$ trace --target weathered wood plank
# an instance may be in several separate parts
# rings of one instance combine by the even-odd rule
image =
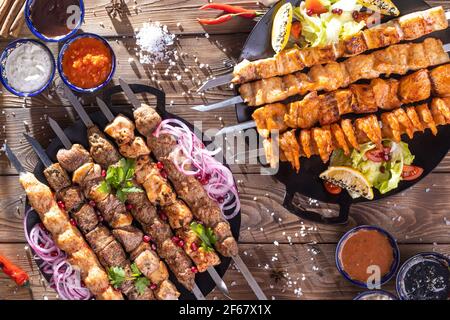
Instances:
[[[445,243],[450,244],[450,204],[447,197],[450,192],[450,175],[432,174],[417,185],[401,194],[385,200],[366,204],[355,205],[351,210],[349,224],[342,226],[331,226],[319,224],[313,224],[303,221],[290,213],[281,206],[284,191],[284,187],[270,178],[257,175],[236,175],[236,179],[240,181],[239,186],[242,205],[242,221],[240,243],[272,243],[276,241],[280,243],[308,243],[314,241],[320,243],[330,243],[337,242],[344,232],[351,227],[364,224],[377,225],[387,229],[402,243]],[[0,192],[0,242],[20,242],[25,240],[22,230],[22,220],[24,208],[24,196],[16,176],[0,176],[0,185],[4,186]],[[317,207],[315,203],[309,204],[307,199],[302,199],[301,204],[312,210],[326,210],[335,208],[324,205]]]
[[[258,245],[244,244],[240,246],[242,258],[269,299],[351,299],[363,290],[349,283],[338,273],[334,262],[335,244],[325,244],[317,245],[307,244],[290,246],[286,244],[276,247],[272,245]],[[23,244],[0,244],[0,251],[28,272],[31,277],[32,288],[34,299],[56,299],[56,292],[43,285],[35,264],[31,268],[25,253]],[[240,273],[233,265],[225,275],[224,279],[230,289],[231,299],[255,299],[255,296]],[[18,289],[13,282],[4,275],[0,273],[0,299],[30,299],[30,292],[23,288]],[[450,245],[413,245],[400,245],[401,257],[402,261],[419,252],[434,251],[450,255]],[[271,276],[277,271],[281,271],[287,277],[277,282]],[[206,298],[211,299],[225,299],[216,289]],[[394,293],[394,279],[382,288]]]

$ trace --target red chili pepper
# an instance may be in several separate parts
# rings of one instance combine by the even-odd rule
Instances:
[[[258,11],[246,9],[242,7],[225,4],[214,3],[210,3],[201,7],[200,10],[212,9],[221,10],[227,13],[235,14],[239,14],[239,16],[246,18],[252,19],[259,15]]]
[[[197,20],[200,24],[205,25],[215,25],[223,23],[228,21],[232,19],[235,14],[228,14],[220,16],[218,18],[210,19],[202,19],[198,18]]]
[[[23,270],[14,264],[9,260],[3,256],[1,254],[0,257],[0,269],[2,269],[4,273],[10,277],[19,286],[25,286],[29,284],[29,277],[27,273]]]

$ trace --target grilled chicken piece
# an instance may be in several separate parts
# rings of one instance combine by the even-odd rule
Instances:
[[[359,150],[359,144],[357,140],[351,120],[347,119],[345,119],[341,121],[341,127],[344,133],[346,138],[349,143],[354,149]]]
[[[166,266],[159,258],[155,252],[148,250],[146,250],[139,255],[134,261],[139,269],[146,277],[152,281],[152,283],[159,284],[164,281],[168,280],[169,274]]]
[[[376,49],[389,46],[398,43],[402,40],[402,36],[399,32],[396,22],[389,22],[378,26],[364,30],[362,31],[368,50]]]
[[[382,141],[381,130],[376,116],[374,115],[363,118],[356,119],[355,124],[355,128],[357,132],[357,138],[362,137],[358,139],[365,141],[366,138],[376,144],[379,149],[382,149]]]
[[[284,121],[284,117],[287,112],[287,108],[286,105],[279,103],[275,104],[270,104],[262,108],[256,109],[252,116],[255,121],[256,122],[259,134],[266,138],[269,137],[272,130],[285,131],[287,127]]]
[[[324,163],[328,162],[330,156],[333,150],[332,136],[331,131],[329,126],[322,126],[324,127],[314,128],[311,131],[313,140],[314,140],[318,150],[318,152],[321,158]]]
[[[421,122],[419,117],[414,107],[409,107],[405,109],[407,116],[410,120],[413,126],[415,131],[418,131],[423,132],[425,128],[424,127]]]
[[[163,212],[168,218],[169,223],[172,229],[179,229],[189,225],[193,219],[192,213],[190,210],[182,200],[177,199],[173,204],[164,207]]]
[[[381,118],[383,126],[383,131],[385,131],[385,136],[397,142],[401,142],[401,133],[402,133],[399,122],[398,121],[394,114],[390,112],[386,113],[382,113]]]
[[[406,104],[414,102],[425,100],[429,98],[431,94],[431,82],[429,76],[428,70],[423,69],[405,77],[400,80],[398,94],[402,103]]]
[[[163,281],[158,287],[155,291],[155,294],[158,300],[178,300],[180,294],[177,290],[175,286],[169,281]]]
[[[398,97],[399,87],[399,82],[394,79],[388,79],[386,80],[379,78],[371,81],[371,85],[373,92],[376,106],[384,110],[391,110],[400,107],[401,103]]]
[[[280,148],[287,160],[291,163],[293,168],[298,172],[300,169],[300,147],[297,140],[295,130],[292,130],[287,132],[280,137]]]
[[[426,128],[430,128],[430,129],[433,134],[433,135],[437,135],[437,129],[436,124],[430,111],[427,104],[423,104],[416,107],[416,110],[419,116],[421,121],[425,126]]]
[[[311,157],[313,153],[311,136],[311,132],[308,130],[302,130],[300,133],[300,140],[303,152],[304,152],[306,157],[309,158]]]
[[[320,107],[320,102],[317,97],[318,97],[317,92],[312,92],[306,96],[302,101],[296,102],[289,104],[289,112],[286,114],[284,119],[287,126],[294,128],[309,128],[313,126],[317,121],[319,117]]]
[[[54,234],[62,234],[65,230],[69,228],[69,217],[66,212],[61,210],[57,205],[53,205],[41,219],[44,225],[48,226],[47,230]]]
[[[54,199],[53,194],[50,189],[45,185],[41,183],[36,179],[34,175],[30,173],[21,174],[19,178],[21,184],[25,190],[27,194],[28,199],[31,205],[38,213],[41,219],[44,220],[46,213],[57,203]]]
[[[220,264],[220,259],[214,250],[208,250],[202,247],[198,237],[188,226],[177,230],[177,236],[184,241],[184,249],[188,255],[192,260],[197,267],[198,271],[201,272],[207,271],[208,267],[215,266]]]
[[[378,110],[377,102],[372,86],[368,84],[356,84],[354,85],[350,85],[350,89],[355,97],[356,101],[353,108],[353,112],[357,114],[366,113],[372,113]]]
[[[275,168],[278,166],[279,160],[278,162],[279,156],[281,156],[277,150],[278,150],[278,144],[276,144],[272,143],[272,139],[268,138],[269,139],[264,139],[263,144],[263,146],[267,163],[269,164],[271,168]],[[277,148],[276,150],[273,149]]]
[[[104,132],[113,138],[119,145],[123,144],[127,144],[134,140],[135,137],[134,134],[135,127],[132,121],[126,117],[122,115],[117,115],[112,122],[105,127]]]
[[[446,64],[448,65],[441,66],[434,69],[430,72],[430,76],[433,86],[433,90],[436,95],[440,97],[443,97],[450,96],[450,64]]]
[[[325,94],[318,97],[320,107],[319,114],[320,112],[319,121],[321,125],[327,125],[338,121],[340,117],[340,113],[339,108],[340,107],[336,98],[345,98],[340,95],[336,95],[329,93],[330,94]]]
[[[436,125],[445,125],[449,123],[450,123],[450,99],[435,99],[432,101],[431,108],[431,112],[436,123]]]
[[[77,169],[82,165],[89,162],[92,162],[92,158],[90,156],[89,152],[82,146],[78,144],[73,144],[70,150],[62,149],[58,151],[56,156],[59,164],[68,172],[73,172]]]
[[[147,155],[151,152],[143,138],[139,137],[135,137],[132,141],[126,144],[123,144],[119,145],[119,150],[122,155],[127,158],[134,159],[140,156]]]
[[[412,139],[413,137],[414,132],[414,128],[412,123],[408,117],[406,113],[402,108],[399,108],[393,111],[394,115],[397,119],[401,126],[401,130],[402,132],[406,132],[409,138]]]
[[[344,150],[344,154],[347,155],[351,154],[350,153],[350,150],[348,144],[347,144],[344,132],[338,124],[333,124],[330,126],[332,134],[336,142],[335,146],[336,145],[340,147],[340,148]]]

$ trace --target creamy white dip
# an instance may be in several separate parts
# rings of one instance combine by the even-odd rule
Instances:
[[[7,57],[5,67],[7,81],[10,86],[17,91],[25,93],[33,92],[43,88],[51,76],[54,67],[49,53],[41,46],[31,42],[27,42],[14,49]]]

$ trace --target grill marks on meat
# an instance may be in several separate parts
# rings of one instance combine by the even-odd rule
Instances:
[[[297,137],[293,131],[289,131],[281,135],[280,140],[280,158],[290,162],[294,169],[299,168],[298,160],[293,158],[292,154],[298,154],[302,157],[307,157],[313,154],[319,154],[324,162],[328,161],[329,155],[335,149],[342,148],[348,153],[350,148],[357,148],[361,144],[370,141],[374,143],[381,149],[382,138],[391,139],[399,143],[402,134],[407,134],[409,138],[413,138],[415,132],[422,132],[426,129],[430,129],[435,136],[437,133],[437,126],[450,124],[450,98],[434,98],[430,105],[422,104],[415,107],[412,106],[404,109],[400,108],[381,114],[381,125],[376,116],[372,115],[357,119],[353,122],[348,119],[342,120],[340,125],[336,124],[331,127],[331,129],[327,126],[310,130],[301,130],[300,137]],[[318,149],[311,153],[311,140]],[[312,132],[317,129],[319,130],[315,136]],[[269,143],[275,143],[269,139]],[[305,138],[301,136],[308,136],[308,139]],[[275,159],[268,159],[273,162]]]
[[[227,232],[223,234],[222,239],[218,239],[216,246],[217,251],[225,256],[235,256],[238,252],[238,247],[236,242],[232,235],[229,225],[221,216],[221,211],[217,204],[211,199],[209,197],[200,182],[194,177],[185,175],[178,170],[170,158],[167,157],[159,159],[164,165],[164,167],[168,174],[168,176],[174,187],[178,195],[191,209],[194,216],[201,221],[208,227],[211,227],[216,235],[218,237],[218,232],[223,230],[220,225],[219,227],[220,221],[228,226]],[[221,243],[227,239],[228,246],[224,247]]]
[[[82,165],[89,162],[92,162],[92,158],[90,156],[89,152],[82,146],[78,144],[73,144],[70,150],[62,149],[58,151],[56,156],[59,164],[68,172],[73,172],[77,169]]]
[[[274,57],[259,60],[252,62],[245,60],[234,67],[233,77],[232,83],[243,83],[261,79],[290,74],[313,66],[331,62],[343,57],[358,55],[366,51],[380,48],[396,44],[403,40],[414,40],[438,30],[444,30],[449,26],[446,18],[444,9],[441,7],[437,7],[428,10],[406,15],[373,28],[363,30],[348,39],[342,40],[336,45],[323,48],[312,48],[300,49],[296,48],[284,50]]]
[[[65,251],[72,265],[80,270],[82,279],[89,290],[99,299],[123,299],[122,295],[111,288],[107,275],[77,229],[70,224],[68,215],[58,207],[51,191],[48,187],[41,183],[30,173],[20,174],[20,181],[27,195],[32,206],[36,210],[45,226],[52,234],[52,236],[59,248]]]
[[[339,88],[343,88],[359,80],[379,78],[383,74],[387,75],[396,74],[403,75],[408,72],[442,64],[449,62],[449,56],[444,50],[441,41],[433,38],[429,38],[420,43],[412,43],[395,45],[388,48],[365,55],[354,56],[341,63],[334,62],[324,65],[314,65],[306,75],[301,73],[280,77],[276,77],[243,84],[239,89],[241,96],[249,106],[258,106],[283,100],[296,94],[303,95],[315,91],[333,91]]]
[[[114,146],[104,135],[97,126],[92,126],[94,127],[88,128],[88,137],[90,149],[90,153],[95,162],[99,164],[103,168],[107,169],[111,165],[115,164],[120,160],[120,156],[118,152]]]
[[[323,126],[337,122],[345,114],[354,113],[358,114],[375,112],[379,109],[390,110],[397,108],[404,104],[426,100],[433,94],[444,97],[450,94],[450,63],[429,71],[425,69],[417,71],[398,80],[394,79],[374,79],[368,84],[359,84],[351,85],[349,89],[344,89],[320,95],[315,92],[308,94],[303,100],[290,103],[283,108],[279,104],[267,105],[254,111],[253,117],[257,123],[258,132],[267,139],[269,130],[275,128],[270,122],[280,122],[280,118],[284,116],[284,122],[287,127],[295,128],[308,129],[319,123]],[[273,114],[274,107],[280,111],[273,120],[268,118]],[[264,121],[260,121],[262,117],[266,117]],[[285,128],[281,125],[277,125],[281,129]]]

